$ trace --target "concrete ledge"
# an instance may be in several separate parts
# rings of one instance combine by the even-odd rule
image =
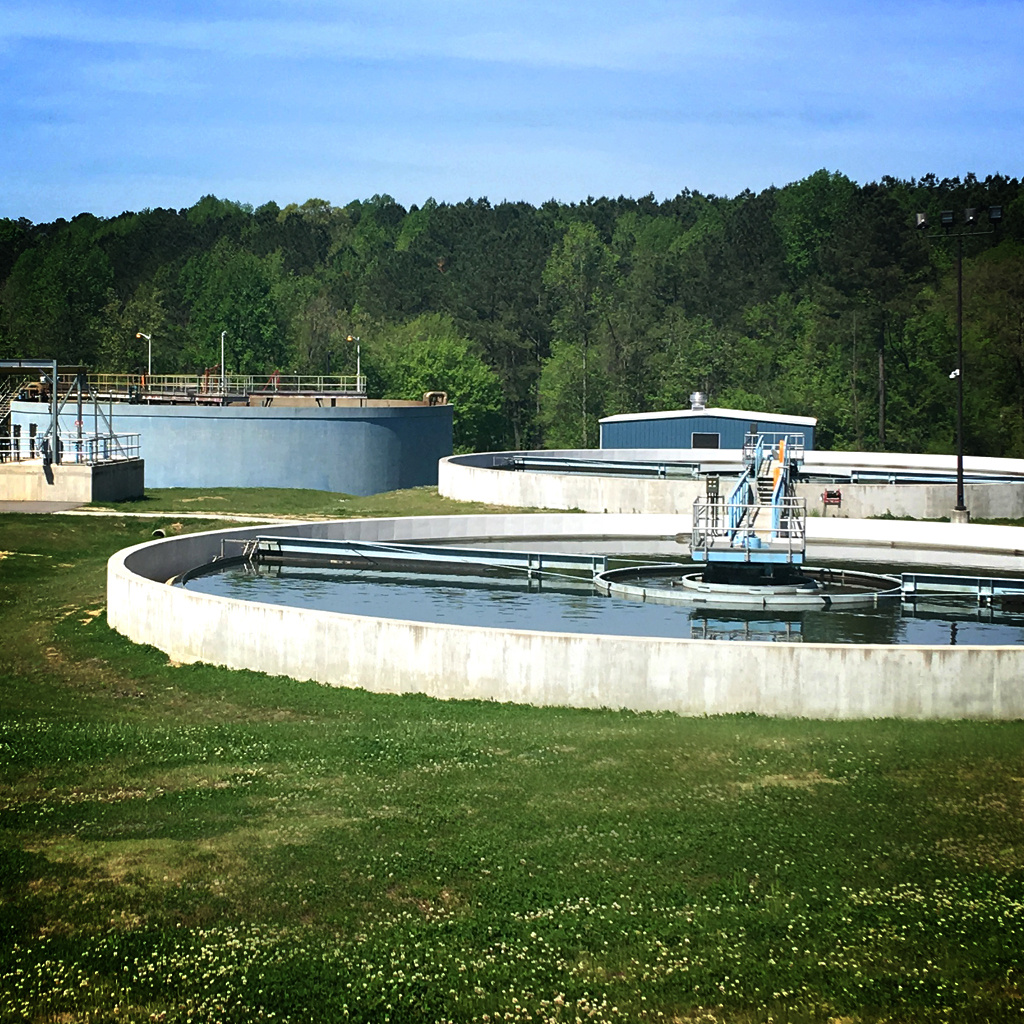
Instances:
[[[72,464],[53,465],[44,470],[41,460],[0,464],[0,500],[17,501],[73,502],[79,504],[97,501],[113,501],[144,497],[144,460],[136,459],[92,466]]]
[[[694,715],[748,712],[770,715],[844,719],[870,717],[1014,719],[1024,717],[1024,648],[793,644],[662,639],[503,630],[393,620],[267,605],[191,592],[161,582],[220,553],[222,537],[250,537],[271,532],[266,526],[158,540],[118,552],[108,562],[108,618],[112,627],[137,642],[152,644],[177,662],[206,662],[375,691],[580,707],[616,707]],[[274,534],[372,540],[501,540],[526,547],[535,540],[610,539],[626,549],[679,553],[674,536],[689,529],[688,516],[543,514],[359,520],[272,527]],[[819,520],[811,545],[821,551],[870,549],[875,559],[1024,572],[1024,531],[1015,528],[879,521]]]

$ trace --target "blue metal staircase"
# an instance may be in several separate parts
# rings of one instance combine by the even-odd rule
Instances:
[[[806,499],[796,497],[793,484],[794,468],[804,458],[803,434],[747,434],[743,451],[744,472],[724,502],[715,495],[694,501],[691,554],[695,561],[709,563],[802,564],[806,542]]]

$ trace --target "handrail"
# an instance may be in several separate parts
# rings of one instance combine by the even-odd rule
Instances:
[[[758,561],[753,553],[761,551],[766,558],[777,555],[781,549],[789,561],[801,559],[806,546],[806,523],[807,511],[806,498],[782,495],[772,506],[772,519],[770,528],[759,532],[753,525],[759,512],[764,511],[765,505],[754,503],[733,504],[699,499],[694,502],[691,538],[691,554],[699,560],[709,560],[712,552],[740,552],[746,561]],[[745,516],[749,525],[748,529],[742,530],[732,524],[743,521]]]
[[[87,390],[107,396],[116,395],[129,397],[139,395],[223,395],[254,394],[262,395],[291,394],[340,394],[366,396],[366,375],[264,374],[174,374],[166,375],[127,373],[95,373],[87,376]],[[32,390],[25,400],[49,400],[50,383],[35,381],[21,387],[23,393]],[[57,393],[63,395],[72,391],[78,383],[78,374],[58,374]]]
[[[765,446],[770,450],[777,450],[779,443],[784,442],[787,462],[800,462],[804,459],[806,448],[805,435],[800,432],[778,431],[780,432],[765,432],[754,434],[746,434],[744,440],[744,452],[755,447],[755,440],[759,440],[761,445]]]
[[[772,529],[774,534],[779,530],[781,514],[784,506],[785,490],[788,475],[784,472],[779,474],[778,478],[774,486],[772,496]]]
[[[570,473],[591,473],[595,475],[624,475],[640,477],[655,477],[659,479],[698,479],[702,463],[698,461],[662,461],[582,459],[550,457],[534,455],[515,455],[495,454],[492,459],[493,468],[514,471],[528,471]]]
[[[266,374],[174,374],[168,375],[116,374],[89,374],[89,388],[105,393],[138,394],[250,394],[341,393],[357,395],[366,394],[366,375]]]
[[[11,380],[7,379],[0,379],[0,426],[5,424],[9,415],[13,398],[16,388]]]
[[[512,550],[486,549],[376,541],[336,540],[267,535],[243,541],[226,540],[228,544],[243,544],[242,557],[253,562],[314,562],[335,565],[344,560],[366,560],[372,563],[389,561],[481,565],[509,569],[520,569],[530,573],[552,572],[554,568],[587,570],[596,575],[608,568],[608,555],[548,552],[541,553]],[[227,553],[222,544],[222,555]]]
[[[59,464],[95,465],[139,459],[141,455],[140,433],[84,433],[80,436],[62,432],[58,437]],[[46,463],[50,461],[49,434],[28,435],[13,431],[9,434],[0,435],[0,462],[37,462]]]

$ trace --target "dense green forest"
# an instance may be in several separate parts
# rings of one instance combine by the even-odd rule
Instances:
[[[359,336],[371,396],[412,397],[440,388],[454,397],[458,448],[594,446],[601,415],[686,407],[689,391],[704,390],[712,405],[817,416],[822,447],[949,452],[955,444],[957,246],[963,245],[965,449],[974,454],[1024,456],[1024,182],[1002,176],[883,181],[860,186],[840,173],[821,170],[794,184],[726,198],[686,191],[669,200],[592,198],[578,204],[469,201],[404,207],[385,195],[337,206],[322,200],[256,207],[206,196],[189,209],[155,209],[104,219],[87,214],[46,224],[0,219],[0,356],[54,357],[105,371],[139,371],[147,356],[137,331],[153,335],[154,373],[198,372],[219,362],[220,333],[226,331],[228,373],[354,373],[355,351],[347,336]],[[980,211],[973,233],[958,241],[966,207]],[[957,224],[947,237],[937,227],[941,210],[954,210]],[[991,234],[987,211],[1001,206],[1003,221]],[[934,229],[915,230],[916,212],[927,211]]]

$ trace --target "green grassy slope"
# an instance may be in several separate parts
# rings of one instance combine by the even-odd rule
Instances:
[[[210,528],[201,521],[0,515],[0,950],[0,1020],[23,1021],[656,1021],[1004,1021],[1020,1019],[1024,907],[1024,723],[786,722],[752,717],[699,719],[390,697],[205,666],[175,667],[159,651],[130,644],[105,626],[105,557],[162,529]]]

